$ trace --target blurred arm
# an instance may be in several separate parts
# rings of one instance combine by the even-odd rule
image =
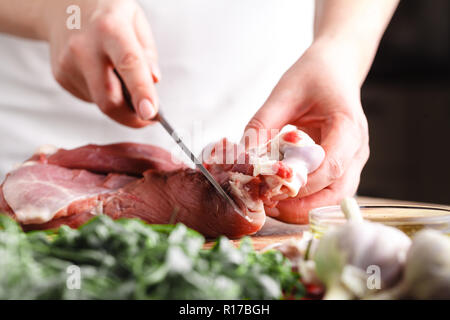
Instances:
[[[44,39],[44,33],[42,32],[45,28],[45,17],[44,19],[45,5],[51,4],[51,1],[35,0],[0,0],[0,32],[7,33],[18,36],[35,39]]]
[[[324,42],[328,43],[333,42],[349,46],[357,65],[357,76],[361,85],[369,70],[375,55],[378,45],[385,30],[400,0],[316,0],[314,31],[314,42]]]

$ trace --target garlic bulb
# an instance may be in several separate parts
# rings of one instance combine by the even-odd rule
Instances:
[[[410,249],[408,253],[402,282],[394,288],[377,296],[378,299],[450,299],[450,237],[433,230],[422,230],[415,235]]]
[[[380,224],[363,221],[356,201],[352,198],[346,198],[341,204],[341,208],[349,221],[344,225],[331,230],[322,237],[314,254],[314,260],[316,264],[316,270],[318,277],[327,287],[326,299],[347,299],[364,297],[377,289],[384,289],[392,286],[400,279],[407,252],[411,244],[411,240],[400,230]],[[374,270],[379,272],[379,283],[371,284],[371,275]]]

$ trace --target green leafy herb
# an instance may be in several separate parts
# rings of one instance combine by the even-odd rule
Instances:
[[[114,221],[106,216],[96,217],[77,230],[64,226],[55,231],[38,231],[26,233],[10,218],[0,215],[0,299],[277,299],[282,298],[284,293],[290,294],[294,291],[299,298],[304,294],[304,289],[299,280],[299,275],[292,271],[290,262],[277,251],[255,252],[248,237],[242,240],[239,248],[235,248],[225,237],[219,238],[211,250],[203,249],[204,239],[200,234],[180,224],[175,225],[148,225],[137,219],[122,219]],[[67,282],[70,275],[68,271],[72,265],[80,267],[80,289],[69,288]]]

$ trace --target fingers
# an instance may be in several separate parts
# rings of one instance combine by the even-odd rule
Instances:
[[[85,1],[83,5],[83,15],[86,19],[85,27],[76,31],[61,29],[55,30],[49,38],[52,62],[52,70],[57,81],[67,90],[80,99],[98,104],[102,112],[120,123],[133,127],[140,127],[150,124],[149,120],[156,116],[158,107],[158,98],[154,83],[160,80],[160,72],[157,63],[156,49],[150,27],[142,10],[134,1],[92,1]],[[131,110],[124,100],[121,80],[131,96],[131,103],[135,110]],[[113,71],[118,71],[116,76]]]
[[[276,207],[265,211],[267,215],[287,223],[300,224],[308,224],[308,214],[311,209],[327,205],[331,205],[339,203],[335,200],[336,196],[328,187],[315,194],[304,198],[295,198],[282,201]]]
[[[138,40],[142,46],[144,52],[144,56],[150,68],[154,83],[158,83],[161,78],[161,73],[158,62],[158,56],[154,39],[150,26],[146,18],[144,13],[140,10],[138,10],[135,17],[135,30]]]
[[[248,123],[245,129],[245,131],[252,129],[258,130],[263,129],[280,129],[292,119],[291,110],[292,108],[283,107],[283,102],[275,100],[268,100],[256,113]]]
[[[276,86],[267,100],[261,108],[259,109],[246,126],[244,136],[241,141],[243,142],[248,132],[254,132],[258,133],[258,144],[263,143],[272,138],[275,132],[290,123],[302,116],[302,115],[307,109],[302,107],[304,100],[303,92],[300,90],[293,91],[288,79],[284,76]],[[274,131],[263,132],[266,130],[275,129]]]
[[[157,112],[158,99],[150,68],[144,55],[144,51],[136,36],[133,27],[118,25],[114,22],[104,22],[103,27],[104,32],[109,34],[104,39],[103,47],[107,55],[123,80],[127,88],[130,93],[133,106],[136,112],[142,120],[149,120],[155,117]]]
[[[359,182],[361,170],[365,162],[361,162],[359,159],[352,163],[344,176],[339,179],[329,186],[316,193],[303,198],[297,198],[281,201],[279,203],[276,208],[266,210],[266,214],[284,222],[299,224],[307,224],[309,221],[308,212],[315,208],[331,205],[337,205],[345,197],[352,196],[356,193]]]
[[[124,125],[136,128],[139,128],[148,125],[148,121],[141,120],[134,111],[129,108],[124,99],[120,82],[115,73],[109,61],[105,56],[101,56],[100,53],[88,52],[85,58],[81,60],[81,67],[83,70],[85,75],[88,88],[93,101],[97,104],[102,112],[114,120]]]
[[[325,159],[321,166],[314,172],[308,176],[307,184],[301,188],[298,197],[304,197],[315,193],[323,189],[342,177],[347,170],[357,154],[363,146],[367,148],[367,140],[364,136],[366,132],[362,132],[355,122],[342,115],[338,114],[331,117],[323,124],[324,127],[321,145],[325,151]]]

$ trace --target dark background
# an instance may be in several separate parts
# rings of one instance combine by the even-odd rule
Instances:
[[[358,194],[361,195],[450,204],[450,81],[449,22],[450,0],[402,0],[383,38],[372,68],[362,89],[362,103],[369,122],[371,155],[361,177],[361,182]]]

